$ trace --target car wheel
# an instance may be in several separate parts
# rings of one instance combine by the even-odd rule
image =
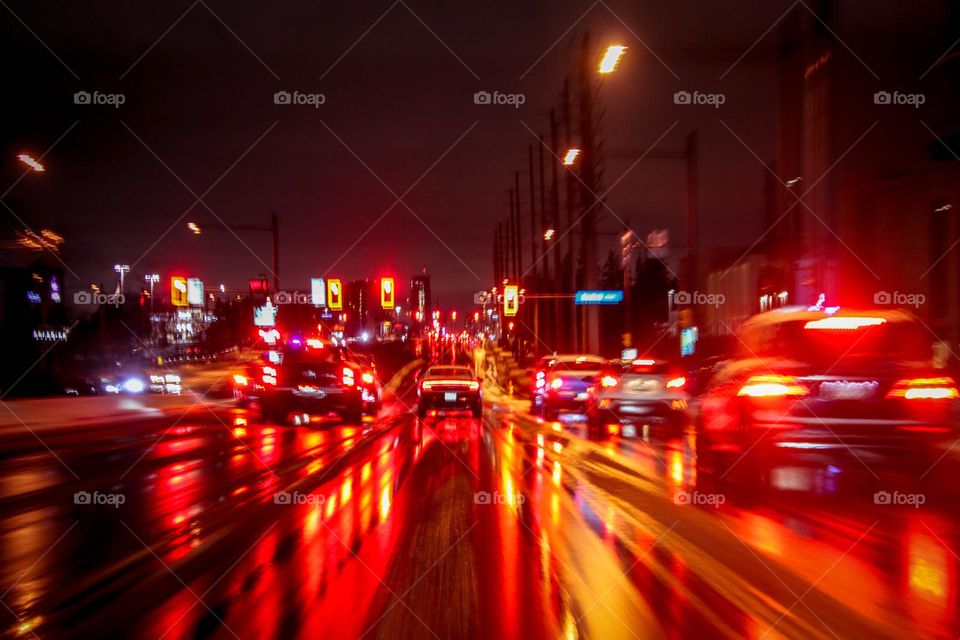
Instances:
[[[341,420],[345,423],[353,425],[358,425],[362,423],[364,413],[362,409],[350,409],[344,411],[340,414]]]
[[[422,402],[418,404],[418,408],[417,413],[419,418],[423,419],[427,417],[428,407]]]
[[[482,404],[478,403],[479,404],[474,405],[472,409],[472,414],[474,418],[478,418],[482,417]]]

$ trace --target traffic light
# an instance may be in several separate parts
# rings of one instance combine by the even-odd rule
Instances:
[[[182,277],[171,277],[171,302],[174,306],[181,307],[189,306],[187,294],[188,289],[187,284],[187,279]]]
[[[381,278],[381,305],[382,309],[394,309],[395,290],[394,285],[394,278],[390,277]]]
[[[329,309],[337,311],[342,310],[343,306],[342,286],[340,279],[329,279],[327,282],[327,304]]]
[[[503,292],[503,310],[504,316],[516,316],[517,314],[519,303],[519,291],[517,285],[505,285]]]

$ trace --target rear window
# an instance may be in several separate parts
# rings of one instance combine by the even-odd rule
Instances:
[[[554,371],[596,371],[600,369],[605,365],[605,361],[593,359],[587,360],[564,360],[556,362],[552,369]]]
[[[668,373],[669,365],[664,361],[658,361],[651,364],[649,363],[641,363],[635,362],[629,366],[626,373],[633,374],[659,375]]]
[[[932,344],[919,324],[908,322],[888,322],[875,326],[866,326],[854,329],[806,329],[807,320],[801,319],[778,323],[773,323],[752,327],[741,335],[742,343],[738,345],[741,358],[775,358],[792,360],[827,369],[842,363],[928,361],[932,359]]]
[[[343,361],[343,355],[341,351],[334,347],[328,347],[321,349],[289,350],[283,352],[282,364],[305,364],[328,363],[335,363]]]
[[[465,379],[471,380],[474,378],[471,370],[465,368],[445,367],[435,367],[428,370],[426,375],[429,377],[442,378]]]

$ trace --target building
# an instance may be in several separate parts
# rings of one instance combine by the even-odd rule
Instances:
[[[410,311],[411,326],[418,330],[424,326],[429,326],[432,318],[432,313],[430,275],[423,273],[411,278],[409,303],[408,307]]]

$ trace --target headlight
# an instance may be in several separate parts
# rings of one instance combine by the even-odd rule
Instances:
[[[128,378],[122,385],[123,389],[129,393],[140,393],[144,391],[145,387],[144,382],[137,378]]]

